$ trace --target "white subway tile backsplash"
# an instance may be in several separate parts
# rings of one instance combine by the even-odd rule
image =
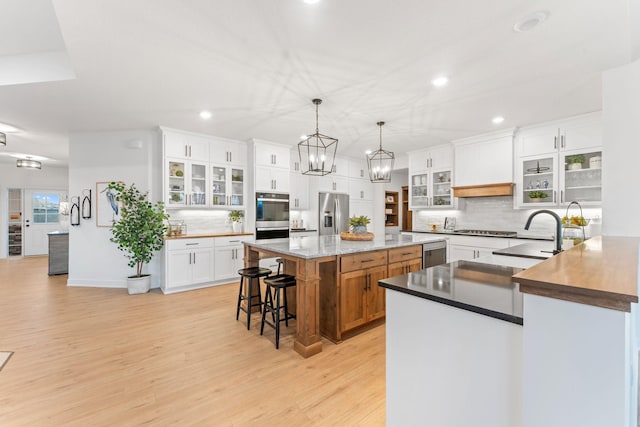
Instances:
[[[183,220],[187,226],[187,234],[227,232],[232,230],[232,225],[228,218],[229,211],[205,210],[169,210],[170,220]],[[248,229],[245,227],[245,231]]]

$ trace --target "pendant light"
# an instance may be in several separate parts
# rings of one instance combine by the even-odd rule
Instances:
[[[393,152],[387,151],[382,149],[382,127],[386,122],[381,121],[376,123],[380,129],[380,143],[379,148],[367,156],[367,161],[370,179],[371,183],[387,183],[391,181],[391,175],[393,168],[395,156]]]
[[[316,107],[316,129],[314,134],[308,135],[298,143],[298,147],[300,162],[300,167],[302,174],[322,176],[332,173],[334,169],[335,156],[337,148],[338,139],[333,138],[319,133],[318,122],[318,107],[322,101],[320,98],[311,100]]]

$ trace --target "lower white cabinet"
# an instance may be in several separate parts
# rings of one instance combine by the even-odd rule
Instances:
[[[192,239],[186,239],[168,240],[165,244],[165,277],[162,284],[162,288],[163,292],[168,293],[174,292],[186,287],[198,287],[197,285],[214,281],[214,259],[213,238],[194,238]]]
[[[449,258],[448,262],[451,262],[461,260],[467,260],[479,258],[484,256],[491,255],[494,250],[500,248],[469,247],[471,246],[454,245],[452,244],[449,248]],[[503,246],[507,248],[507,245]]]
[[[449,257],[448,262],[452,262],[460,260],[467,260],[476,259],[485,256],[491,255],[494,250],[506,248],[512,246],[509,242],[513,239],[504,238],[469,236],[449,236]],[[527,242],[521,241],[520,244]]]
[[[215,238],[215,280],[238,279],[238,270],[244,267],[244,247],[243,242],[252,239],[252,236],[228,236]]]

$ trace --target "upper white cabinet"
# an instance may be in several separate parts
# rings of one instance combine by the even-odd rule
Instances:
[[[305,210],[309,209],[309,176],[301,174],[299,155],[297,148],[290,151],[290,156],[291,160],[290,165],[290,209],[295,210]]]
[[[227,140],[218,138],[212,140],[212,143],[210,149],[210,162],[214,164],[221,164],[219,165],[229,164],[246,166],[247,162],[247,144],[243,142]]]
[[[261,142],[256,141],[254,145],[255,149],[255,162],[256,166],[263,166],[279,168],[289,169],[290,165],[290,147],[271,143]]]
[[[513,130],[494,133],[486,134],[475,137],[453,141],[455,162],[454,175],[455,186],[469,186],[513,182]]]
[[[349,160],[341,157],[336,156],[332,170],[332,175],[342,176],[346,177],[349,176]]]
[[[332,173],[324,176],[313,176],[317,183],[317,187],[318,191],[323,192],[328,192],[349,193],[349,178],[337,175]]]
[[[454,206],[454,199],[452,194],[453,174],[453,147],[449,144],[433,147],[427,150],[421,150],[409,152],[409,209],[427,209],[450,208]]]
[[[519,130],[516,140],[516,145],[518,156],[523,157],[554,153],[563,150],[581,150],[587,148],[602,146],[602,133],[601,114],[597,112],[588,114],[565,120],[528,127]]]
[[[288,169],[282,169],[260,166],[255,168],[255,191],[271,191],[287,193],[290,191],[290,173]]]
[[[453,151],[451,145],[447,144],[446,145],[436,146],[426,149],[409,152],[409,167],[410,171],[415,173],[419,172],[423,172],[429,169],[451,169],[453,166]]]
[[[166,207],[207,207],[209,204],[208,195],[208,163],[178,159],[167,158],[165,161],[165,174],[167,185],[165,186],[164,199]]]
[[[244,167],[237,166],[215,165],[211,165],[211,205],[215,207],[217,206],[224,207],[222,206],[232,207],[235,209],[242,209],[245,205],[245,194],[246,190],[245,179],[246,176]]]
[[[360,179],[364,179],[369,180],[368,168],[366,159],[363,158],[362,160],[350,160],[348,166],[348,174],[349,178]]]
[[[373,183],[371,183],[369,179],[348,179],[348,189],[350,200],[362,200],[373,201]]]
[[[164,149],[165,157],[170,157],[179,159],[209,162],[209,141],[205,138],[187,133],[182,133],[175,131],[163,130]]]
[[[565,206],[574,200],[583,205],[599,205],[602,201],[602,178],[601,174],[602,156],[602,135],[601,118],[599,113],[593,113],[565,120],[522,129],[516,136],[516,206],[522,208]]]

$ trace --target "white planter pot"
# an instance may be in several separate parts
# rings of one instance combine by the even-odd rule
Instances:
[[[238,232],[236,233],[242,232],[242,223],[240,222],[232,222],[232,228],[233,232]]]
[[[127,277],[127,287],[129,295],[137,294],[141,294],[149,292],[150,288],[151,280],[150,282],[151,275],[144,275],[140,277]]]
[[[582,169],[582,164],[580,163],[573,163],[569,164],[569,169],[572,170],[577,170]]]

